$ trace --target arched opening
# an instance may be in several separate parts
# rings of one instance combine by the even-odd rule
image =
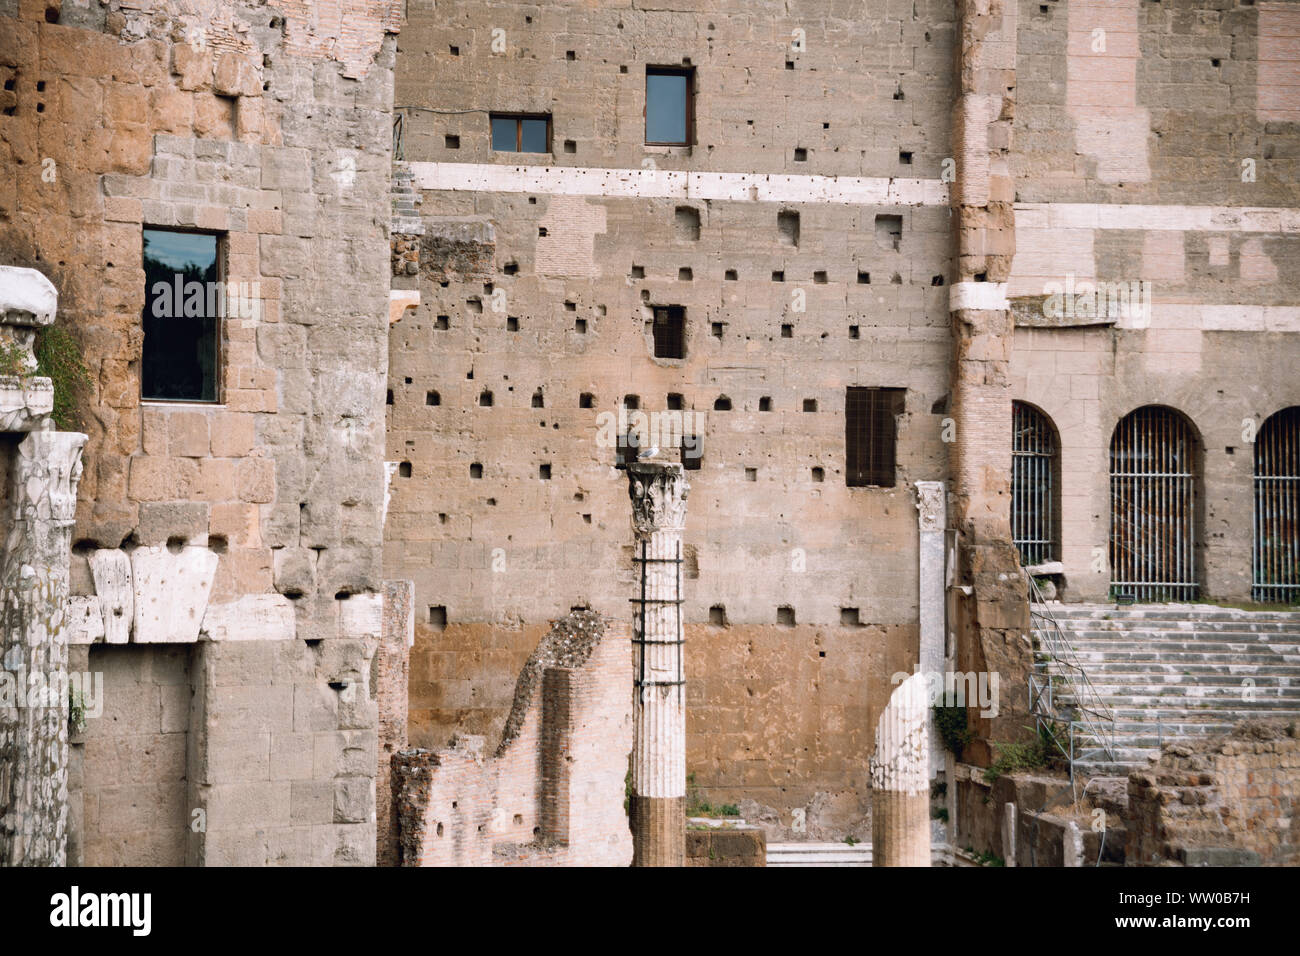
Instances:
[[[1300,406],[1292,406],[1276,413],[1266,420],[1256,437],[1254,445],[1254,494],[1252,599],[1264,603],[1300,603]]]
[[[1013,404],[1013,429],[1011,491],[1011,525],[1013,542],[1019,552],[1022,565],[1033,566],[1056,560],[1059,555],[1059,472],[1058,443],[1056,430],[1047,415],[1032,405],[1015,400]]]
[[[1198,596],[1197,525],[1197,486],[1199,482],[1199,443],[1192,425],[1181,413],[1163,406],[1142,406],[1120,420],[1113,434],[1110,449],[1111,528],[1110,540],[1111,588],[1112,596],[1150,602],[1192,600]]]

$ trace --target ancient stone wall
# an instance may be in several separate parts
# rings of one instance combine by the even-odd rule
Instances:
[[[688,826],[685,836],[685,867],[766,867],[766,840],[764,832],[761,828],[750,826],[746,827],[698,828]]]
[[[510,717],[495,753],[485,753],[482,737],[457,737],[448,750],[406,750],[393,757],[394,797],[397,806],[401,866],[503,866],[514,865],[627,866],[632,860],[632,839],[625,808],[625,785],[632,742],[630,630],[623,624],[603,621],[592,612],[575,612],[559,623],[535,651],[519,676]]]
[[[106,725],[87,728],[81,778],[83,862],[371,863],[375,844],[376,707],[369,675],[379,632],[384,475],[381,413],[387,360],[388,238],[393,54],[401,4],[385,0],[356,0],[322,11],[302,3],[145,4],[120,1],[57,5],[24,1],[0,7],[0,164],[10,173],[0,185],[0,260],[41,270],[60,291],[62,322],[76,339],[92,378],[75,409],[88,436],[71,580],[77,641],[95,646],[90,662],[115,676],[109,713],[141,716],[140,728]],[[145,302],[142,230],[151,226],[216,233],[223,279],[247,291],[250,307],[221,323],[219,400],[208,405],[141,401],[142,312]],[[173,787],[176,767],[170,761],[131,761],[130,737],[185,736],[186,831],[163,825],[172,843],[127,838],[152,823],[134,788]],[[146,676],[166,669],[175,652],[156,644],[188,644],[188,725],[155,725],[147,718],[158,685]]]
[[[1300,862],[1300,825],[1296,810],[1300,796],[1300,741],[1295,724],[1245,722],[1221,738],[1167,745],[1159,761],[1149,769],[1129,776],[1126,861],[1133,865],[1248,865],[1293,866]]]
[[[1300,347],[1300,134],[1285,104],[1296,81],[1277,58],[1300,39],[1300,10],[1294,3],[1094,2],[1020,2],[1017,67],[1020,91],[1011,161],[1016,197],[1016,256],[1008,290],[1018,312],[1012,367],[1013,396],[1046,411],[1060,434],[1060,541],[1068,599],[1104,599],[1108,589],[1109,445],[1117,420],[1144,403],[1171,406],[1191,419],[1201,447],[1197,563],[1204,595],[1235,600],[1250,599],[1253,435],[1271,414],[1300,402],[1300,382],[1293,373]],[[1043,307],[1048,283],[1147,283],[1148,314],[1048,318]]]
[[[395,101],[404,116],[405,157],[422,192],[418,275],[393,283],[421,290],[422,305],[393,327],[388,458],[399,461],[385,547],[385,576],[415,580],[417,620],[411,687],[411,743],[438,748],[456,731],[493,736],[507,715],[514,674],[551,619],[580,604],[625,620],[634,579],[623,477],[615,471],[614,428],[600,429],[630,395],[645,413],[678,407],[703,440],[684,543],[688,769],[713,803],[752,798],[791,825],[795,808],[842,833],[868,811],[866,768],[876,716],[889,695],[891,674],[914,667],[918,640],[915,481],[945,478],[949,266],[953,244],[942,162],[950,153],[948,111],[954,32],[952,4],[756,3],[618,5],[455,2],[411,11],[399,45]],[[895,487],[845,487],[845,387],[904,387]],[[643,113],[647,65],[693,65],[696,142],[690,147],[646,146]],[[496,111],[552,114],[552,151],[543,155],[491,151],[488,117]],[[685,359],[654,358],[649,327],[652,304],[686,308]]]

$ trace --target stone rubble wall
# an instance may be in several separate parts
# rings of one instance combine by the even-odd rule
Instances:
[[[1129,812],[1126,857],[1133,865],[1245,865],[1294,866],[1300,863],[1300,731],[1295,723],[1246,721],[1229,734],[1215,739],[1167,745],[1159,761],[1147,770],[1130,774],[1128,785]]]

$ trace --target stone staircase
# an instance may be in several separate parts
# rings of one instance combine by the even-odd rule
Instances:
[[[1048,605],[1099,698],[1115,715],[1116,760],[1082,765],[1090,773],[1123,773],[1146,765],[1148,757],[1157,755],[1161,741],[1221,734],[1246,717],[1300,719],[1300,611],[1245,611],[1208,605],[1182,604],[1120,606],[1052,603]],[[1061,703],[1069,703],[1068,690],[1060,695]]]

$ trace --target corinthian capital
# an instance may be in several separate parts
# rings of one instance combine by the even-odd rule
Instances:
[[[639,534],[648,534],[662,530],[683,530],[689,487],[680,464],[657,462],[636,462],[628,465],[629,493],[632,504],[634,529]]]
[[[919,530],[924,531],[935,531],[944,529],[946,522],[945,486],[943,482],[935,481],[916,481]]]

